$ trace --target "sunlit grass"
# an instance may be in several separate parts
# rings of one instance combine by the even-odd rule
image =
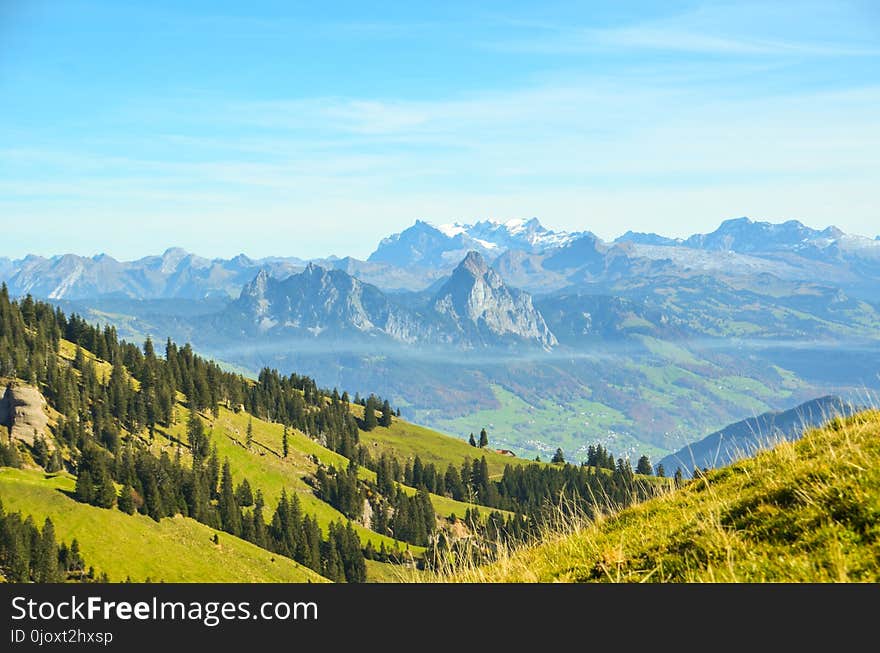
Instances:
[[[873,582],[880,580],[880,411],[870,410],[848,418],[834,418],[825,428],[810,430],[800,441],[780,443],[771,449],[687,483],[683,488],[618,512],[609,505],[596,521],[582,516],[561,518],[546,528],[538,543],[517,548],[503,547],[494,563],[477,567],[466,558],[451,562],[430,579],[434,581],[471,582]]]

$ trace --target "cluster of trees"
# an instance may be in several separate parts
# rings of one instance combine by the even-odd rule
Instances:
[[[601,444],[589,446],[587,452],[587,459],[584,464],[591,467],[608,469],[613,471],[619,466],[620,462],[604,447]],[[647,455],[642,455],[638,460],[635,473],[646,476],[651,476],[654,472],[650,459]],[[659,477],[663,477],[666,475],[661,464],[656,472]]]
[[[346,525],[335,522],[331,523],[327,539],[323,541],[317,520],[303,513],[296,493],[289,498],[284,489],[267,531],[260,524],[254,515],[254,531],[258,534],[255,543],[278,553],[289,557],[337,582],[364,582],[366,578],[366,567],[359,537],[349,521]],[[258,495],[258,503],[254,511],[255,516],[261,509],[262,497]],[[262,540],[261,532],[265,532],[265,544]]]
[[[378,491],[387,497],[392,492],[394,481],[417,489],[423,487],[431,493],[459,500],[491,506],[498,501],[497,491],[489,477],[487,460],[482,456],[480,460],[465,459],[460,467],[450,463],[442,474],[433,463],[423,463],[418,455],[411,463],[408,459],[402,468],[396,458],[383,453],[378,460],[367,465],[376,472]]]
[[[586,465],[595,468],[603,468],[613,470],[616,466],[615,458],[602,444],[588,446],[587,453]]]
[[[85,570],[85,564],[79,550],[78,542],[74,539],[69,547],[64,543],[59,545],[56,540],[54,526],[50,518],[46,518],[41,531],[30,516],[23,519],[19,512],[6,513],[0,501],[0,575],[9,582],[27,582],[52,583],[73,580],[87,581],[95,579],[94,569]],[[106,576],[99,580],[106,581]]]
[[[326,468],[320,464],[315,477],[315,490],[319,498],[333,506],[348,518],[356,520],[361,519],[363,514],[365,495],[364,487],[358,478],[357,471],[358,467],[356,462],[351,461],[345,471],[338,471],[332,466]]]
[[[356,403],[360,403],[364,408],[364,417],[361,423],[361,428],[366,431],[370,431],[376,428],[377,426],[390,427],[392,422],[393,415],[393,411],[387,399],[383,401],[372,393],[367,399],[363,400],[356,396]],[[379,417],[375,414],[380,411]]]
[[[9,443],[4,443],[0,439],[0,466],[11,467],[16,468],[21,467],[21,457],[17,447],[16,447],[10,436]]]
[[[470,446],[475,447],[483,448],[488,446],[488,434],[485,427],[481,429],[479,439],[479,444],[476,440],[473,433],[470,433],[468,440]]]
[[[358,465],[352,460],[346,470],[342,471],[321,466],[316,473],[316,492],[319,497],[351,519],[358,520],[363,519],[365,502],[369,504],[371,512],[369,526],[374,531],[401,541],[427,547],[436,529],[436,518],[428,489],[421,483],[414,484],[418,487],[414,495],[407,494],[389,475],[384,475],[374,483],[367,482],[358,478]],[[379,468],[387,467],[388,456],[383,456],[384,465]]]
[[[19,377],[33,384],[41,381],[45,382],[45,368],[57,349],[62,334],[55,321],[55,311],[50,305],[33,301],[29,296],[19,303],[11,303],[5,283],[0,285],[0,377]]]
[[[395,539],[421,546],[427,546],[431,543],[436,527],[436,516],[428,491],[422,486],[412,495],[408,494],[397,484],[390,496],[373,493],[370,497],[370,505],[372,510],[371,525],[372,530]]]
[[[532,465],[524,466],[506,466],[501,479],[497,484],[499,500],[493,507],[519,512],[537,517],[549,506],[566,506],[570,509],[592,514],[596,507],[624,507],[654,495],[657,488],[656,484],[636,477],[628,461],[621,458],[617,460],[614,470],[607,470],[595,466],[566,464],[558,467]]]

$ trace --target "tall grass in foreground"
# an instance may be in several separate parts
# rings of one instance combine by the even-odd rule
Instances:
[[[411,581],[456,582],[875,582],[880,581],[880,410],[867,410],[848,417],[834,417],[822,428],[808,430],[801,440],[780,442],[770,449],[690,481],[685,486],[621,511],[600,502],[594,519],[562,507],[533,544],[519,546],[499,545],[495,560],[485,565],[475,565],[467,555],[446,562],[435,573],[406,579]]]

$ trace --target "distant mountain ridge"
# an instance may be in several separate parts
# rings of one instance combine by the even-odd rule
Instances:
[[[431,298],[426,308],[418,310],[388,296],[375,286],[360,281],[343,270],[329,270],[310,262],[302,272],[278,280],[263,269],[244,287],[238,300],[231,304],[220,321],[228,325],[239,325],[243,332],[252,335],[280,335],[307,338],[385,338],[405,344],[452,344],[468,346],[490,346],[514,342],[521,344],[532,343],[548,349],[558,343],[528,294],[508,287],[477,251],[470,251]]]
[[[751,456],[757,451],[771,446],[781,440],[792,440],[800,438],[807,429],[820,426],[837,416],[846,416],[857,412],[856,408],[837,396],[829,395],[806,402],[788,410],[768,412],[730,425],[695,442],[660,460],[667,474],[671,475],[677,468],[681,468],[686,477],[692,475],[695,467],[711,469],[724,466],[735,460]]]
[[[508,282],[534,294],[550,292],[601,278],[654,274],[665,267],[681,274],[695,269],[743,276],[765,272],[784,279],[830,282],[866,290],[880,280],[880,239],[845,234],[834,226],[818,231],[793,220],[778,224],[739,218],[724,221],[715,231],[682,239],[630,231],[608,243],[588,231],[574,232],[556,231],[546,228],[535,218],[503,221],[485,220],[469,224],[454,223],[436,226],[421,220],[399,233],[384,238],[365,262],[351,257],[304,260],[296,257],[270,257],[256,260],[242,254],[230,259],[205,258],[178,248],[132,261],[119,261],[105,254],[87,257],[68,253],[47,258],[31,254],[19,260],[0,258],[0,281],[5,281],[14,297],[28,294],[54,300],[77,300],[111,296],[135,299],[172,299],[237,298],[242,288],[263,268],[278,279],[303,270],[309,261],[329,269],[338,269],[386,291],[421,291],[450,273],[470,251],[478,251]]]
[[[169,248],[161,255],[144,257],[134,261],[122,262],[105,254],[89,257],[67,254],[47,258],[31,255],[17,261],[0,262],[0,270],[13,295],[29,294],[48,299],[79,299],[108,296],[148,299],[169,298],[200,299],[216,296],[234,296],[262,268],[270,269],[276,275],[288,274],[303,267],[305,262],[295,258],[271,258],[254,260],[242,254],[230,259],[207,259],[178,248]]]
[[[432,300],[433,310],[453,323],[455,329],[470,341],[477,339],[487,344],[498,338],[511,337],[535,342],[548,349],[559,343],[549,329],[542,315],[534,306],[530,294],[508,287],[497,273],[489,267],[479,253],[470,251]]]

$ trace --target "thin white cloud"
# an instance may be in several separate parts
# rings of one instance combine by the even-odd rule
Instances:
[[[519,27],[523,36],[482,42],[484,46],[493,49],[559,55],[587,54],[604,52],[633,53],[641,51],[655,51],[709,55],[754,56],[880,57],[877,30],[866,27],[865,23],[877,18],[868,7],[866,16],[847,3],[799,3],[796,7],[789,3],[726,3],[708,2],[680,14],[652,20],[598,28],[548,22],[519,21],[513,24]]]

